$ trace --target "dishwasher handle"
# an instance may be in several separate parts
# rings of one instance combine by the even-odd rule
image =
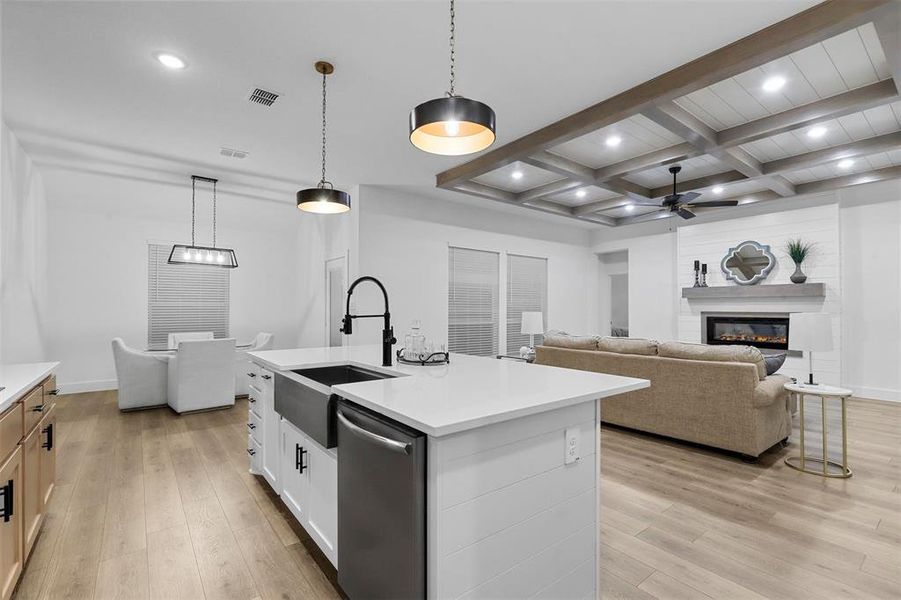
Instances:
[[[411,444],[391,439],[377,434],[362,428],[350,421],[339,408],[337,411],[337,418],[343,424],[353,433],[358,436],[364,438],[385,448],[394,452],[409,455],[411,450]]]

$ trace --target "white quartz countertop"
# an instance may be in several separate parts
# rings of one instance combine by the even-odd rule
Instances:
[[[0,412],[4,411],[54,371],[60,363],[57,362],[46,362],[42,363],[0,364],[0,385],[5,388],[0,393]]]
[[[394,378],[332,386],[335,393],[425,433],[436,437],[649,387],[647,380],[533,364],[517,361],[452,354],[449,365],[416,366],[399,364],[381,368],[381,347],[374,345],[263,351],[248,353],[254,361],[277,371],[342,364],[351,364],[398,375]]]

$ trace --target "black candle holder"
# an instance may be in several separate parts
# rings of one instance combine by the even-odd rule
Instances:
[[[707,273],[707,264],[705,263],[701,265],[701,282],[699,287],[708,287],[708,285],[706,281]]]
[[[700,264],[699,260],[695,260],[693,265],[694,269],[694,283],[693,287],[701,287],[699,275]]]

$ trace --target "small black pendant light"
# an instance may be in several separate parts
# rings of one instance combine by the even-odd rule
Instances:
[[[303,189],[297,192],[296,197],[297,206],[300,210],[310,212],[322,214],[336,214],[350,211],[351,199],[349,194],[343,191],[334,189],[332,183],[326,180],[326,76],[333,73],[335,67],[330,63],[323,61],[317,61],[314,66],[315,70],[322,75],[322,168],[321,179],[316,188]]]
[[[455,1],[450,0],[450,88],[445,97],[433,99],[416,106],[410,113],[410,140],[413,145],[426,152],[443,155],[464,155],[480,151],[490,146],[495,140],[495,113],[489,106],[481,102],[455,95]]]
[[[217,222],[216,216],[217,212],[217,198],[216,193],[217,179],[202,176],[192,175],[192,204],[191,245],[177,244],[173,245],[167,263],[172,264],[189,264],[220,267],[225,268],[234,268],[238,266],[235,253],[233,249],[216,246]],[[197,246],[195,242],[195,211],[196,181],[212,183],[212,199],[213,203],[212,220],[213,229],[212,246]]]

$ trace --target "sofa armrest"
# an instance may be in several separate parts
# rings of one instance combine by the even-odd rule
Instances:
[[[790,378],[782,375],[771,375],[759,382],[755,389],[753,399],[753,403],[756,408],[768,406],[778,401],[785,403],[788,396],[787,390],[785,390],[784,385],[792,380]]]

